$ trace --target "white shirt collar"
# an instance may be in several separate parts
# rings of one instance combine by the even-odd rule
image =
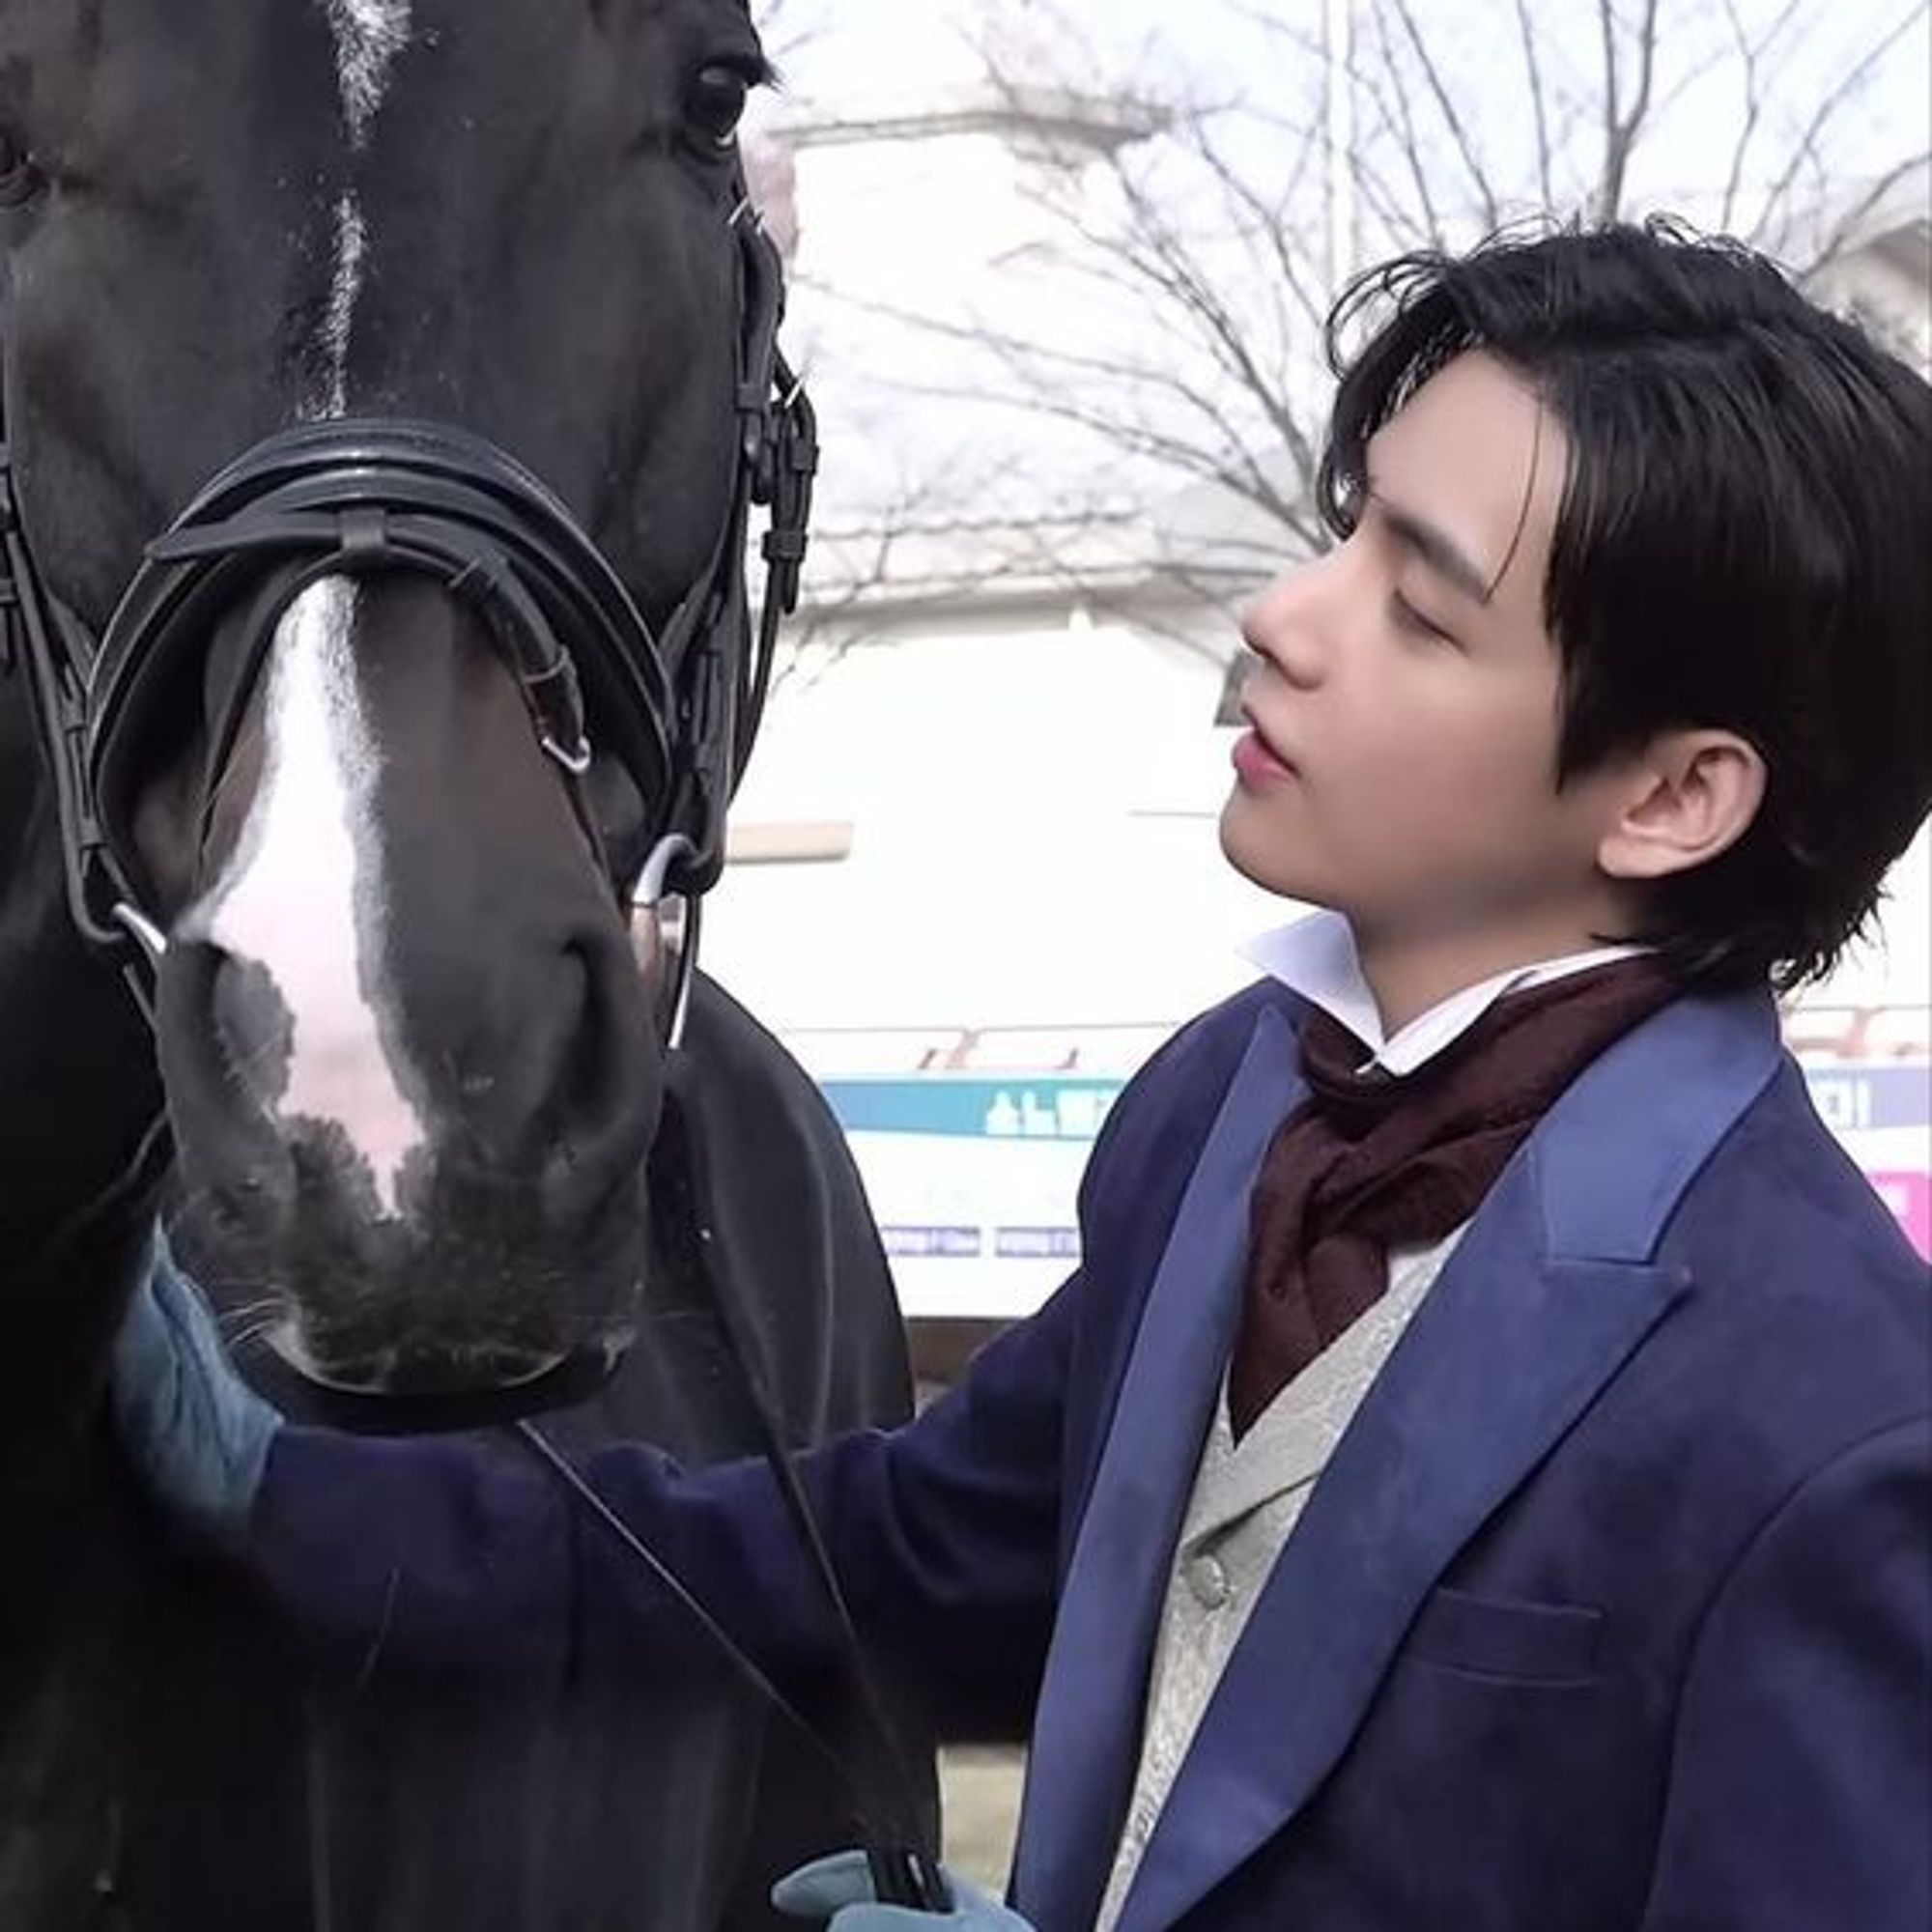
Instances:
[[[1515,967],[1455,993],[1386,1037],[1380,1015],[1360,967],[1350,926],[1339,914],[1320,910],[1262,935],[1242,949],[1247,957],[1294,993],[1325,1011],[1372,1049],[1359,1072],[1378,1067],[1396,1078],[1411,1072],[1447,1047],[1508,992],[1545,983],[1648,950],[1635,945],[1613,945]]]

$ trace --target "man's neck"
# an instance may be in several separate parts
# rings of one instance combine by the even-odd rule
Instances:
[[[1442,1002],[1502,974],[1590,952],[1610,942],[1604,935],[1614,929],[1607,923],[1594,929],[1570,922],[1550,922],[1547,926],[1499,932],[1438,934],[1426,937],[1378,935],[1351,923],[1362,975],[1375,999],[1386,1037],[1391,1037]]]

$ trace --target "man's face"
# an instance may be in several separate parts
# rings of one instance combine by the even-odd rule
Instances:
[[[1492,356],[1471,351],[1446,365],[1373,440],[1359,526],[1341,548],[1276,582],[1250,611],[1243,633],[1258,661],[1243,693],[1252,730],[1236,746],[1236,783],[1222,815],[1222,846],[1235,867],[1267,890],[1342,911],[1366,945],[1445,942],[1504,963],[1582,946],[1616,908],[1595,854],[1614,810],[1615,775],[1586,775],[1556,790],[1561,665],[1542,609],[1550,545],[1567,469],[1567,439],[1528,386]]]

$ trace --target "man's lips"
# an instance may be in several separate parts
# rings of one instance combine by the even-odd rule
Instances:
[[[1243,711],[1250,728],[1236,741],[1231,759],[1239,780],[1252,786],[1278,784],[1293,780],[1297,775],[1293,762],[1264,731],[1252,713]]]

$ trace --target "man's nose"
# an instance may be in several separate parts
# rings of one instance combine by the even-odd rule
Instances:
[[[1305,688],[1319,683],[1324,673],[1331,627],[1326,616],[1329,579],[1334,575],[1332,554],[1302,565],[1279,578],[1247,608],[1240,626],[1243,642],[1262,662],[1294,685]]]

